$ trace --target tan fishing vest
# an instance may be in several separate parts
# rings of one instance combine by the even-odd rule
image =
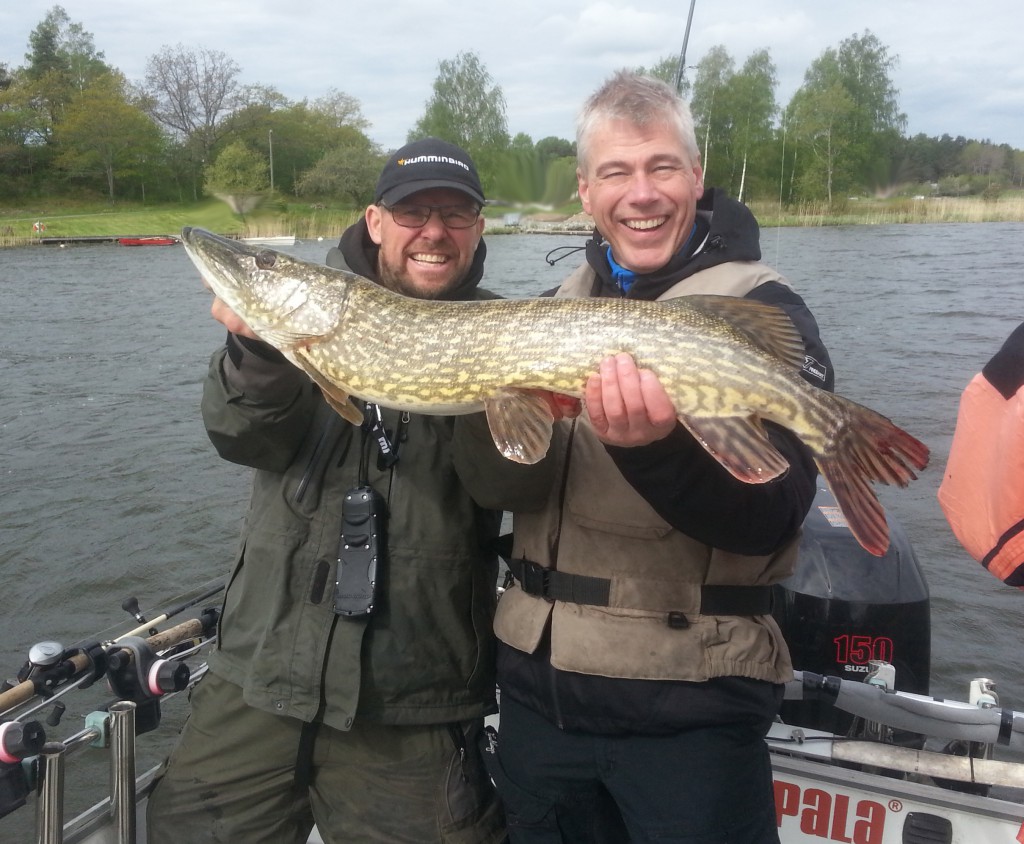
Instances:
[[[620,678],[702,681],[719,676],[740,676],[782,683],[792,677],[792,665],[781,632],[771,615],[749,617],[700,615],[701,585],[770,585],[787,578],[795,565],[799,537],[771,556],[744,556],[709,547],[673,529],[628,485],[583,416],[574,422],[556,424],[550,454],[559,464],[547,503],[539,513],[515,513],[513,555],[563,572],[610,579],[608,607],[552,600],[527,594],[516,584],[505,591],[498,604],[494,628],[499,639],[521,651],[534,652],[550,619],[552,666],[562,670]],[[768,266],[755,262],[729,262],[698,273],[678,283],[660,298],[702,293],[742,296],[766,280],[789,284]],[[556,296],[590,296],[595,273],[586,265],[576,270],[557,291]],[[669,625],[669,614],[683,614],[689,626]]]

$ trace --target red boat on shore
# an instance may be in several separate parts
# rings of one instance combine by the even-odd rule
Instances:
[[[178,238],[167,236],[144,236],[142,237],[126,237],[118,238],[118,244],[124,246],[160,246],[173,245],[178,243]]]

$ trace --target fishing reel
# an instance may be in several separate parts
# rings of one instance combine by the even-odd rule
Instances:
[[[32,694],[45,698],[51,698],[57,689],[70,680],[78,680],[80,688],[86,688],[106,672],[106,653],[102,645],[96,642],[76,648],[66,650],[61,643],[54,641],[44,641],[35,644],[30,649],[27,660],[19,670],[15,679],[6,681],[0,691],[0,695],[20,687],[30,686]]]
[[[187,687],[191,676],[190,668],[183,662],[160,658],[145,639],[138,637],[128,637],[118,641],[115,647],[109,649],[107,655],[107,676],[110,689],[121,699],[136,702],[136,732],[140,734],[154,729],[159,725],[161,716],[159,698],[168,693],[182,691]]]
[[[24,760],[37,755],[41,750],[45,742],[45,732],[37,721],[24,722],[10,721],[0,724],[0,818],[24,805],[30,792],[29,777]]]

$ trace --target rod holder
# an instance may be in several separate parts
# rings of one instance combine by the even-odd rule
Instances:
[[[37,844],[63,844],[63,813],[66,747],[62,742],[45,742],[38,758],[39,769],[38,774],[39,790],[37,808]]]
[[[109,706],[111,746],[111,811],[117,844],[136,844],[136,812],[135,789],[136,782],[135,729],[136,704],[131,701],[119,701]]]

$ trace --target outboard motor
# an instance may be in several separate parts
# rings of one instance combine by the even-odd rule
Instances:
[[[930,598],[922,570],[902,526],[889,515],[890,545],[884,557],[875,557],[862,548],[850,532],[831,492],[820,487],[804,524],[798,563],[792,576],[775,587],[773,614],[790,649],[795,669],[852,680],[865,680],[872,660],[886,661],[895,667],[895,685],[898,690],[928,695],[930,679]],[[819,701],[786,701],[780,715],[786,723],[846,735],[854,717]]]

